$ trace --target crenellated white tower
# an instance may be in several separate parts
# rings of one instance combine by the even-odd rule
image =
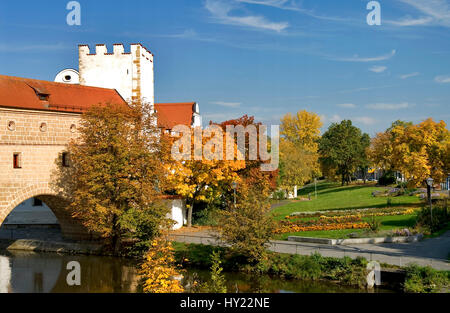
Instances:
[[[141,44],[130,44],[130,52],[125,52],[123,44],[113,44],[113,53],[109,53],[105,44],[96,45],[95,53],[91,53],[90,49],[88,45],[79,45],[79,80],[81,85],[109,88],[116,89],[125,100],[129,102],[141,100],[144,103],[153,107],[154,103],[154,75],[153,54]]]

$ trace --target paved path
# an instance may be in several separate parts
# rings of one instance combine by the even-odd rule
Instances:
[[[450,270],[450,263],[446,260],[450,251],[450,230],[443,235],[437,238],[425,239],[421,242],[409,243],[358,244],[350,245],[338,245],[336,246],[310,243],[304,243],[272,240],[269,249],[274,252],[295,254],[308,255],[317,252],[324,256],[341,258],[345,256],[353,258],[360,256],[369,260],[373,260],[392,265],[403,266],[413,263],[423,266],[428,265],[436,269],[443,270]],[[172,240],[181,242],[217,245],[220,244],[209,231],[202,231],[200,232],[178,232],[172,235]]]

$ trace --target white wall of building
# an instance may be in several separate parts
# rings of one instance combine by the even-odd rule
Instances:
[[[64,69],[57,74],[54,80],[56,82],[70,84],[79,84],[79,72],[73,69]]]
[[[130,47],[130,52],[126,53],[122,44],[114,44],[112,53],[108,52],[106,45],[96,45],[95,53],[91,52],[88,45],[79,45],[79,62],[80,84],[82,85],[116,89],[123,98],[127,101],[132,101],[134,97],[140,96],[141,100],[151,106],[154,104],[154,76],[153,55],[146,48],[139,44],[132,44]]]
[[[173,227],[174,230],[179,229],[186,223],[186,210],[184,200],[180,199],[174,199],[176,200],[171,200],[171,212],[168,217],[175,221],[175,225]]]

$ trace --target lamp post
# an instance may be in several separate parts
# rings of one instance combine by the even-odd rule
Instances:
[[[430,208],[431,227],[432,229],[432,220],[433,222],[432,215],[432,197],[431,190],[433,186],[433,182],[435,181],[431,177],[426,180],[427,186],[427,191],[428,197]]]
[[[236,207],[236,190],[238,185],[237,182],[233,181],[232,183],[232,187],[234,191],[234,207]]]

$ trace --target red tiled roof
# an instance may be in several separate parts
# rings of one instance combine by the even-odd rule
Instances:
[[[60,83],[31,79],[0,75],[0,107],[5,107],[40,110],[81,113],[93,105],[100,104],[122,104],[126,105],[126,102],[116,90],[103,88]],[[48,95],[47,99],[42,100],[37,94]]]
[[[195,102],[186,102],[184,103],[155,103],[156,114],[158,119],[158,127],[166,129],[173,129],[174,126],[181,125],[192,126],[192,119],[194,111]]]

